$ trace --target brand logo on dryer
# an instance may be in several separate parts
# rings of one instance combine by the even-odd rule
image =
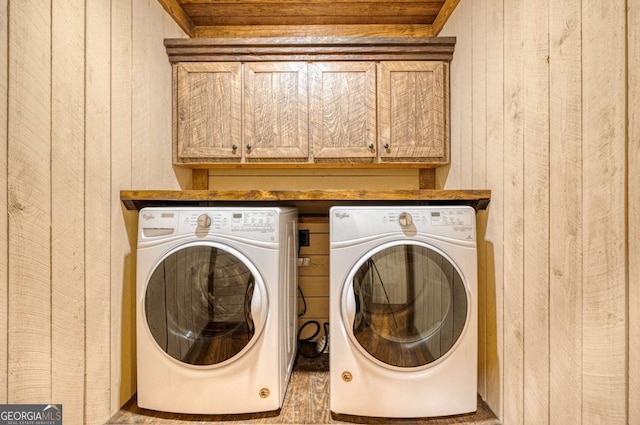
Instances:
[[[142,216],[143,219],[147,221],[150,220],[155,219],[155,215],[152,213],[143,213]]]
[[[343,219],[351,217],[350,216],[350,214],[346,212],[335,212],[334,214],[335,218],[339,219]]]

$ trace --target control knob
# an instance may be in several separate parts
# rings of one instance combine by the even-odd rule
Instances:
[[[404,212],[400,214],[399,218],[399,222],[402,227],[408,227],[412,225],[413,221],[412,216],[408,213]]]
[[[211,218],[206,214],[202,214],[198,217],[197,221],[198,227],[203,228],[209,228],[211,225]]]

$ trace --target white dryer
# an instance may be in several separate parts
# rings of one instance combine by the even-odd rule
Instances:
[[[340,414],[383,417],[429,417],[467,413],[477,410],[477,264],[475,210],[469,206],[405,206],[401,207],[335,207],[330,210],[330,403],[332,411]]]
[[[246,207],[177,208],[143,208],[139,214],[137,265],[137,400],[139,407],[163,411],[196,414],[231,414],[278,410],[282,405],[296,352],[297,302],[297,212],[294,208]]]

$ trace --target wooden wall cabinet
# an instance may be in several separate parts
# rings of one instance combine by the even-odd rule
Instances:
[[[215,63],[182,63],[177,65],[177,84],[175,89],[176,119],[177,134],[174,141],[174,162],[208,160],[240,161],[242,137],[241,133],[242,97],[241,62]]]
[[[308,118],[307,93],[307,64],[303,62],[260,62],[244,64],[245,90],[243,98],[244,110],[242,123],[244,136],[244,158],[247,162],[278,159],[285,161],[306,161],[309,156],[307,122]]]
[[[376,62],[317,62],[309,65],[310,83],[310,141],[312,145],[313,157],[316,162],[330,161],[348,158],[372,160],[377,157],[376,116]]]
[[[448,98],[447,94],[448,82],[448,64],[440,61],[404,62],[384,62],[380,64],[379,83],[379,143],[382,161],[404,161],[421,160],[436,164],[448,163]]]
[[[307,106],[307,71],[305,62],[276,62],[243,64],[239,62],[177,63],[177,85],[175,92],[177,133],[175,143],[175,162],[217,163],[267,160],[306,161],[308,157]]]
[[[311,40],[306,39],[205,40],[164,40],[174,68],[174,124],[174,160],[175,164],[201,167],[234,164],[274,166],[313,166],[325,164],[373,167],[385,164],[416,164],[422,168],[448,164],[449,152],[448,115],[448,65],[453,53],[455,38],[352,39],[331,39]]]

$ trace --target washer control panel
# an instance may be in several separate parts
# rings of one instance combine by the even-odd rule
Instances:
[[[473,230],[474,216],[470,216],[466,210],[450,210],[446,209],[444,210],[437,210],[429,212],[428,219],[432,226],[449,226],[455,231],[464,232]]]
[[[275,219],[275,214],[272,212],[238,212],[232,214],[231,227],[235,229],[242,229],[252,231],[265,231],[270,232],[275,231],[276,226]]]
[[[437,207],[427,206],[423,207],[410,206],[406,207],[334,207],[331,211],[331,237],[334,242],[400,232],[409,237],[419,233],[436,235],[455,239],[471,241],[475,240],[475,211],[470,207]]]
[[[183,234],[191,232],[201,233],[202,232],[223,234],[227,234],[250,238],[253,240],[260,240],[271,242],[275,241],[277,233],[276,213],[273,211],[228,211],[212,210],[207,212],[197,211],[184,211],[180,213],[180,232]]]
[[[222,235],[231,235],[256,241],[271,242],[276,242],[278,237],[278,225],[277,214],[276,210],[256,209],[217,209],[146,210],[142,210],[140,216],[140,227],[143,237],[148,238],[166,237],[174,235],[187,235],[192,234],[202,237],[215,234]]]

